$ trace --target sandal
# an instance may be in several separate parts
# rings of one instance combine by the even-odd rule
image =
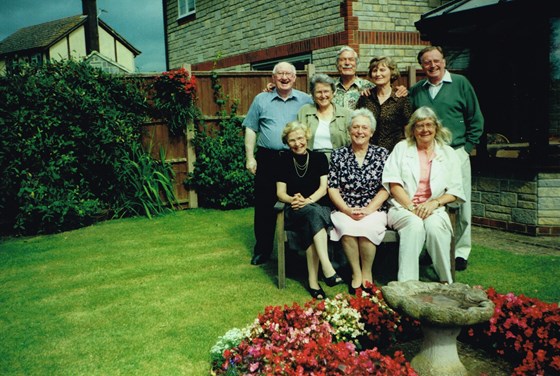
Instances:
[[[333,276],[324,278],[324,282],[330,287],[332,287],[342,283],[343,281],[343,280],[335,271],[335,273]]]
[[[311,295],[314,299],[321,300],[326,299],[326,295],[322,288],[320,286],[319,289],[313,289],[309,287],[308,288],[308,289]]]

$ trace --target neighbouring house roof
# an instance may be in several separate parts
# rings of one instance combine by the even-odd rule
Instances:
[[[76,29],[85,22],[87,16],[83,15],[78,15],[48,22],[23,28],[10,35],[0,42],[0,55],[8,54],[15,52],[48,48]]]
[[[87,15],[77,15],[27,27],[20,29],[0,42],[0,56],[6,55],[20,51],[43,50],[48,48],[62,39],[85,23]],[[99,18],[99,26],[103,28],[117,39],[124,45],[133,52],[135,56],[139,55],[140,51],[134,47],[114,30]]]
[[[100,19],[98,19],[99,21],[99,25],[112,35],[131,51],[132,51],[135,56],[140,55],[141,51],[137,49],[129,43],[129,42],[110,26]]]

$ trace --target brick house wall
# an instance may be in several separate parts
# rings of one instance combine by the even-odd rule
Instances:
[[[539,173],[534,176],[521,177],[519,173],[511,174],[480,174],[473,174],[472,195],[472,207],[473,223],[483,226],[532,235],[560,235],[560,173]]]
[[[389,55],[396,59],[401,69],[411,65],[417,68],[416,55],[420,48],[428,43],[421,40],[414,24],[422,14],[441,4],[441,1],[425,0],[321,0],[273,2],[258,0],[250,2],[235,0],[224,1],[200,0],[196,1],[196,14],[178,20],[177,0],[164,0],[168,67],[175,68],[185,63],[191,64],[193,70],[211,70],[216,59],[219,70],[249,70],[252,64],[297,55],[310,54],[317,71],[333,71],[336,51],[343,45],[351,45],[361,56],[359,70],[366,70],[369,59],[375,55]]]

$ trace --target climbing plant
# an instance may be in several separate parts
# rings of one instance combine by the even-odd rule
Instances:
[[[185,183],[188,187],[196,190],[199,195],[199,204],[204,207],[226,209],[242,208],[252,205],[254,192],[253,185],[253,177],[245,168],[243,128],[241,118],[237,116],[238,101],[234,100],[230,108],[226,111],[226,104],[229,98],[224,95],[217,72],[212,70],[212,85],[214,96],[214,100],[219,109],[217,115],[220,120],[217,127],[202,123],[195,133],[194,143],[197,157],[194,166],[194,172],[187,177]]]

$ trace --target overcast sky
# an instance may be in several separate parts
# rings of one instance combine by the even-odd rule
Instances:
[[[100,18],[115,30],[131,44],[142,53],[136,58],[136,69],[143,72],[153,71],[160,72],[165,70],[165,59],[162,2],[161,0],[97,0],[97,6],[100,11]],[[82,0],[0,0],[0,41],[4,39],[21,28],[71,16],[82,14]]]

